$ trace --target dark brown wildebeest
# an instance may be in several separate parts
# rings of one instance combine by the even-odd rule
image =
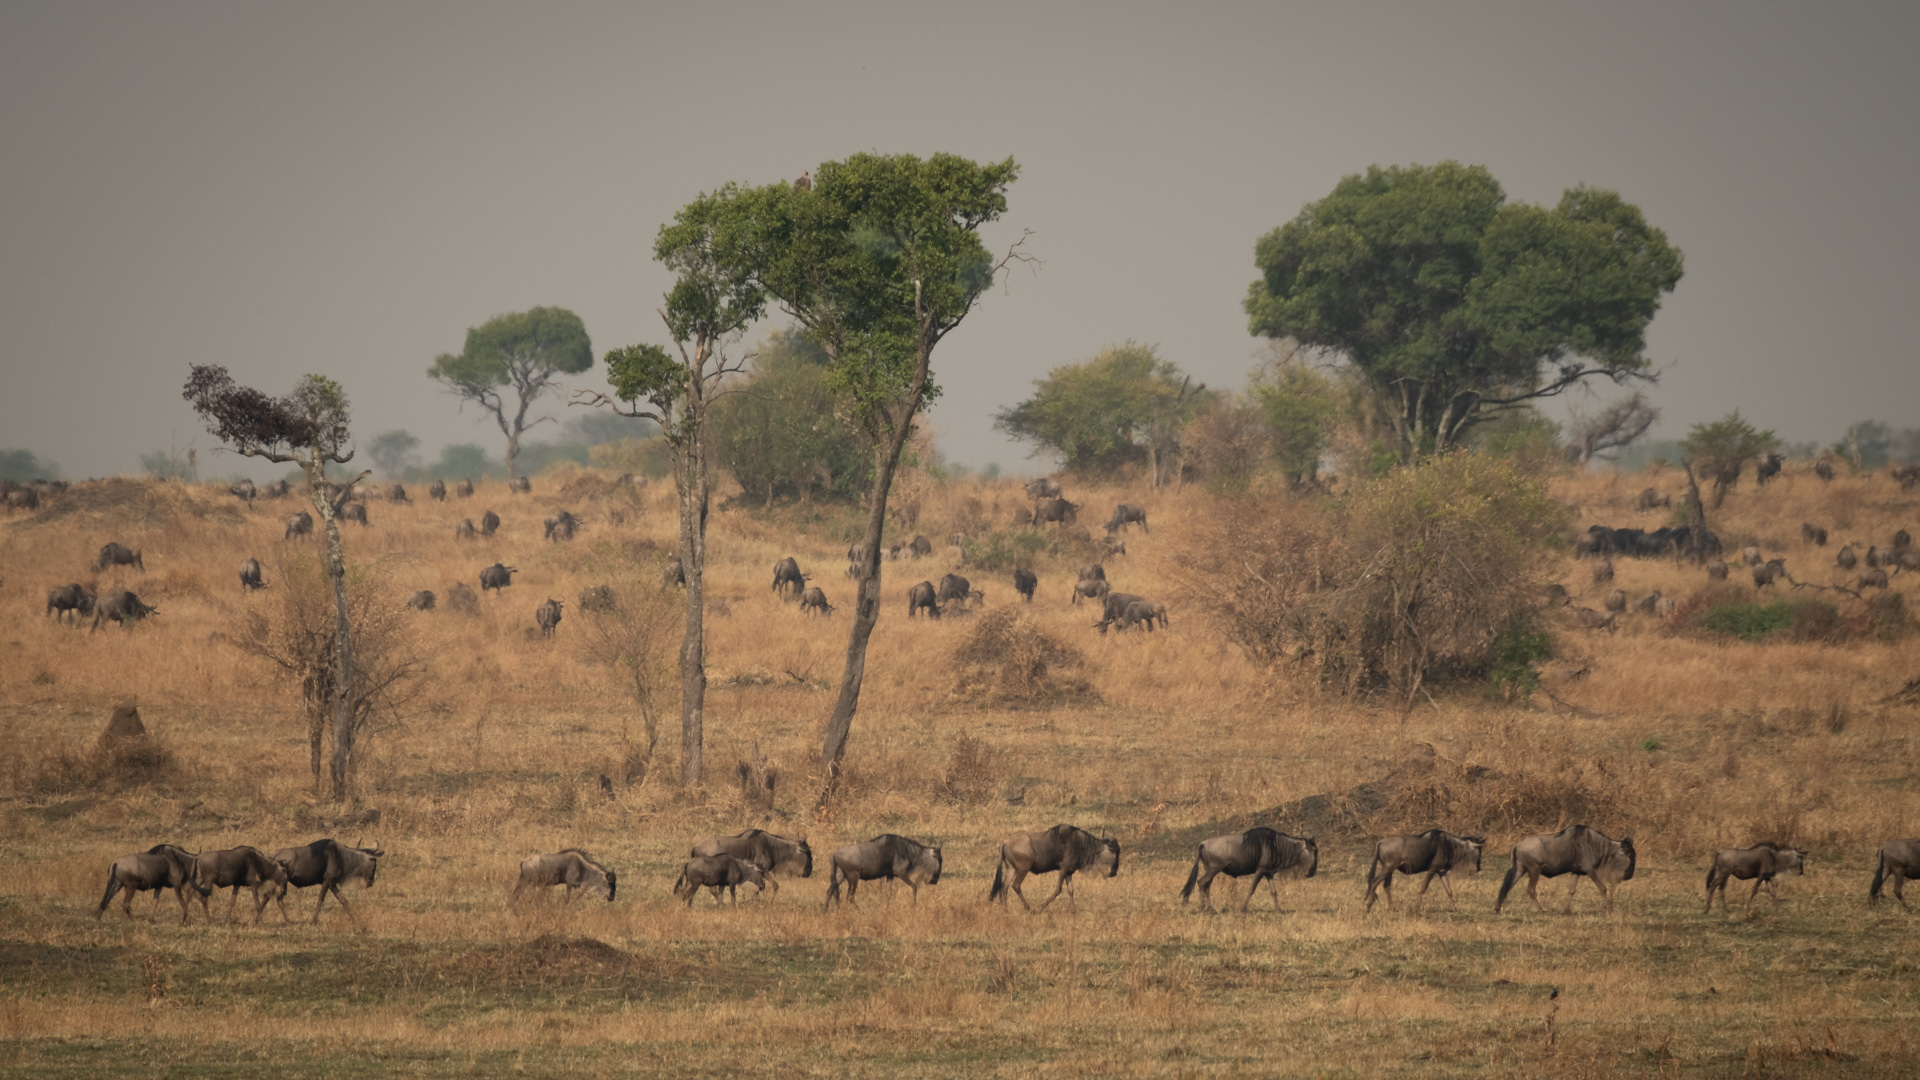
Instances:
[[[1187,903],[1197,884],[1203,908],[1211,908],[1210,888],[1215,877],[1222,874],[1234,879],[1253,875],[1253,883],[1240,909],[1244,913],[1263,881],[1270,887],[1276,910],[1280,909],[1275,876],[1283,871],[1296,878],[1311,878],[1317,874],[1318,851],[1316,838],[1292,836],[1260,825],[1243,833],[1225,835],[1207,840],[1198,845],[1195,862],[1181,893],[1182,904]]]
[[[1858,577],[1857,588],[1863,590],[1869,587],[1876,587],[1882,589],[1890,588],[1889,577],[1884,569],[1874,568],[1864,572]]]
[[[1141,525],[1144,531],[1149,531],[1145,509],[1120,502],[1104,529],[1109,534],[1116,533],[1136,523]]]
[[[1920,483],[1920,462],[1899,467],[1889,466],[1889,474],[1892,479],[1899,483],[1903,491],[1910,490]]]
[[[374,884],[379,860],[385,853],[380,849],[349,846],[324,837],[305,846],[277,850],[272,857],[288,869],[288,884],[292,889],[319,885],[321,889],[312,922],[317,925],[328,892],[332,893],[349,916],[357,920],[339,887],[342,882],[358,880],[370,889]],[[284,921],[287,917],[283,893],[278,902]]]
[[[1477,874],[1481,868],[1485,838],[1481,836],[1460,836],[1435,827],[1422,834],[1385,837],[1376,843],[1368,875],[1365,909],[1369,914],[1376,901],[1376,890],[1384,893],[1389,909],[1393,906],[1391,883],[1395,872],[1408,875],[1425,874],[1413,905],[1417,910],[1434,878],[1439,878],[1450,902],[1454,900],[1448,877],[1450,873]]]
[[[288,880],[287,868],[249,845],[230,849],[203,852],[195,857],[194,888],[203,907],[203,914],[210,923],[209,896],[220,888],[231,888],[228,918],[230,924],[234,919],[238,893],[245,886],[253,891],[255,903],[254,923],[258,923],[266,905],[284,893]]]
[[[1128,553],[1125,542],[1121,537],[1108,535],[1102,538],[1101,543],[1103,552],[1109,557],[1124,556]]]
[[[480,572],[479,578],[483,595],[485,591],[503,589],[511,585],[511,575],[517,572],[517,568],[505,566],[497,562],[493,566],[485,568]]]
[[[1156,621],[1163,630],[1169,626],[1165,605],[1141,600],[1128,605],[1118,620],[1118,631],[1123,632],[1137,625],[1144,625],[1146,632],[1152,632]]]
[[[1886,565],[1889,553],[1876,545],[1870,545],[1865,556],[1866,565],[1871,568],[1878,568]]]
[[[1110,592],[1110,585],[1103,579],[1082,579],[1076,583],[1070,598],[1071,605],[1078,605],[1082,598],[1100,601]]]
[[[471,614],[477,612],[479,608],[478,598],[471,588],[460,582],[456,582],[448,590],[445,599],[446,605],[450,610],[465,614]]]
[[[1015,834],[1003,842],[989,896],[989,903],[997,900],[1004,904],[1009,891],[1020,899],[1028,913],[1036,910],[1024,897],[1021,885],[1029,874],[1059,873],[1055,891],[1036,909],[1042,912],[1065,890],[1071,911],[1077,907],[1072,882],[1075,874],[1083,870],[1094,872],[1104,870],[1109,878],[1117,875],[1120,859],[1120,847],[1113,837],[1099,837],[1073,825],[1059,824],[1045,831]],[[1009,869],[1012,875],[1009,881],[1006,876]]]
[[[1144,597],[1134,594],[1108,591],[1102,599],[1103,606],[1102,619],[1096,626],[1103,636],[1107,631],[1108,626],[1117,621],[1123,616],[1129,605],[1145,601]]]
[[[31,510],[37,509],[39,505],[39,499],[37,493],[30,488],[23,488],[7,492],[4,498],[5,505],[12,509]]]
[[[185,890],[194,883],[195,856],[176,845],[159,844],[145,852],[123,856],[111,865],[104,895],[96,911],[96,920],[102,916],[116,893],[124,890],[123,911],[128,918],[132,919],[131,906],[135,893],[143,891],[155,892],[155,918],[162,890],[173,889],[181,908],[183,926],[188,922],[189,908]]]
[[[478,532],[471,519],[467,518],[462,520],[456,527],[455,536],[456,540],[473,540],[478,538]]]
[[[290,483],[284,479],[268,485],[259,491],[259,497],[271,500],[284,498],[291,494],[292,488]]]
[[[1077,572],[1076,580],[1080,581],[1093,580],[1107,580],[1103,565],[1098,564],[1088,564],[1080,567]]]
[[[949,572],[941,578],[936,591],[936,600],[941,603],[958,601],[964,608],[972,591],[970,583],[967,578]]]
[[[1752,571],[1753,580],[1756,590],[1773,585],[1779,579],[1788,576],[1783,559],[1774,559],[1760,566],[1754,567]]]
[[[1912,544],[1912,539],[1910,533],[1904,529],[1900,529],[1894,534],[1892,540],[1892,548],[1897,551],[1910,547]]]
[[[931,582],[923,581],[911,587],[908,594],[909,606],[909,618],[913,617],[920,611],[924,609],[931,618],[936,619],[940,618],[942,613],[937,601],[935,587]]]
[[[457,497],[464,498],[470,497],[474,494],[475,488],[474,482],[469,478],[462,479],[455,487],[454,491]]]
[[[1644,512],[1671,506],[1671,496],[1654,488],[1650,487],[1643,490],[1638,499],[1636,506],[1639,511]]]
[[[340,507],[337,515],[340,520],[358,523],[364,527],[370,525],[365,504],[361,502],[348,502]]]
[[[1806,851],[1769,843],[1762,843],[1745,849],[1720,849],[1713,854],[1706,880],[1706,911],[1710,914],[1715,893],[1719,893],[1723,909],[1727,908],[1726,889],[1729,879],[1754,880],[1755,884],[1746,901],[1746,910],[1750,913],[1754,896],[1764,886],[1776,904],[1778,900],[1774,879],[1781,875],[1803,875]]]
[[[753,884],[764,893],[768,879],[765,872],[755,865],[728,854],[693,857],[686,861],[672,888],[673,895],[684,900],[689,908],[702,888],[710,888],[717,903],[725,903],[721,893],[726,893],[737,908],[737,888],[743,884]]]
[[[548,597],[536,610],[536,622],[543,638],[552,638],[556,627],[562,620],[562,602]]]
[[[676,585],[684,587],[686,583],[684,568],[678,555],[669,558],[663,566],[663,583],[669,585]]]
[[[938,884],[942,867],[942,850],[896,834],[884,834],[868,841],[847,845],[833,852],[830,857],[831,873],[825,904],[829,910],[840,898],[841,886],[845,885],[847,902],[854,903],[859,882],[879,879],[905,881],[912,891],[915,906],[919,887]]]
[[[1077,511],[1080,507],[1063,498],[1056,497],[1042,501],[1036,504],[1031,521],[1033,525],[1052,523],[1067,525],[1074,524],[1077,520]]]
[[[283,538],[289,540],[297,536],[309,535],[313,532],[314,520],[310,511],[302,510],[291,516],[286,520],[285,534]]]
[[[1819,479],[1830,482],[1834,478],[1835,472],[1831,459],[1823,454],[1816,462],[1814,466],[1814,472]]]
[[[407,603],[407,608],[411,610],[426,611],[434,610],[436,605],[436,595],[430,590],[419,590],[412,594]]]
[[[802,573],[797,562],[791,555],[778,561],[773,569],[772,591],[779,594],[782,598],[797,597],[804,591],[809,576]]]
[[[558,885],[567,886],[566,902],[570,903],[582,889],[590,889],[608,902],[614,901],[617,885],[617,872],[606,868],[581,849],[570,848],[551,854],[537,854],[529,857],[520,864],[518,880],[511,900],[517,904],[524,890],[531,888],[543,890]]]
[[[256,488],[252,481],[244,479],[229,486],[229,492],[247,503],[250,509],[257,493]]]
[[[1755,472],[1757,484],[1764,486],[1780,473],[1785,459],[1778,453],[1773,451],[1767,451],[1759,456],[1756,461]]]
[[[93,614],[96,596],[77,583],[71,583],[48,591],[46,613],[63,620],[68,612],[75,613],[75,623],[81,617]]]
[[[1842,547],[1836,555],[1835,562],[1840,569],[1850,571],[1857,565],[1858,561],[1853,546],[1849,544]]]
[[[158,609],[147,605],[129,590],[119,589],[110,592],[96,600],[94,611],[94,621],[89,631],[96,630],[102,620],[110,620],[123,625],[140,620],[157,613]]]
[[[508,484],[509,490],[516,493],[531,494],[530,478],[522,476],[509,479]]]
[[[546,538],[554,542],[573,539],[583,522],[568,510],[560,510],[545,519],[544,524]]]
[[[1623,589],[1614,589],[1604,597],[1604,607],[1607,612],[1616,614],[1625,612],[1627,605],[1627,595]]]
[[[1025,484],[1025,490],[1030,499],[1036,500],[1058,498],[1064,493],[1061,485],[1056,481],[1050,478],[1040,478]]]
[[[493,510],[489,509],[482,514],[480,531],[482,536],[492,537],[500,526],[501,520]]]
[[[1707,569],[1710,580],[1717,581],[1726,581],[1729,575],[1729,566],[1724,560],[1715,560],[1709,563]]]
[[[1601,892],[1608,911],[1613,907],[1612,893],[1622,883],[1633,877],[1637,860],[1631,836],[1615,841],[1581,823],[1552,834],[1537,835],[1523,840],[1512,849],[1512,862],[1496,898],[1496,915],[1500,912],[1508,894],[1523,873],[1527,878],[1529,896],[1540,910],[1545,910],[1538,899],[1536,889],[1540,877],[1551,878],[1569,874],[1574,875],[1567,902],[1567,910],[1571,911],[1572,900],[1580,879],[1590,877]]]
[[[101,548],[94,568],[96,572],[105,570],[110,566],[132,565],[144,571],[142,549],[130,549],[116,542],[109,542]]]
[[[933,548],[930,540],[923,535],[917,534],[908,546],[908,550],[912,558],[915,560],[932,555]]]
[[[438,502],[444,502],[447,496],[447,486],[443,480],[437,478],[429,484],[428,493],[431,499]]]
[[[807,838],[803,837],[797,841],[755,828],[751,828],[733,836],[708,838],[695,845],[690,852],[692,859],[727,854],[760,869],[777,896],[780,886],[775,875],[790,873],[802,878],[810,877],[813,869],[813,858]]]
[[[800,602],[800,609],[803,613],[830,616],[835,609],[829,602],[823,590],[818,587],[808,586],[802,594]]]
[[[1905,880],[1920,879],[1920,839],[1891,839],[1880,849],[1875,873],[1870,887],[1869,904],[1877,903],[1884,883],[1891,879],[1894,897],[1904,909],[1912,910],[1903,897],[1903,885]]]
[[[1804,521],[1801,528],[1804,543],[1814,546],[1825,546],[1828,539],[1827,530]]]
[[[1658,590],[1654,590],[1635,603],[1634,608],[1639,614],[1648,615],[1654,615],[1659,611],[1663,597],[1662,593]]]
[[[1617,613],[1610,612],[1604,613],[1585,607],[1574,608],[1576,617],[1583,628],[1590,630],[1606,629],[1610,632],[1614,631]]]
[[[602,584],[583,589],[578,598],[580,610],[592,612],[609,612],[617,610],[616,596],[610,586]]]
[[[250,558],[239,567],[239,578],[244,590],[257,590],[265,587],[261,565],[256,558]]]
[[[395,482],[389,486],[386,494],[389,501],[393,503],[402,503],[411,504],[412,500],[401,483]]]
[[[1021,595],[1024,601],[1030,603],[1037,587],[1037,577],[1032,570],[1024,567],[1015,569],[1013,576],[1013,581],[1016,592]]]

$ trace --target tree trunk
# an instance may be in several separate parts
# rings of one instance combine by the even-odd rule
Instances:
[[[324,463],[315,460],[305,464],[315,506],[322,516],[326,548],[326,566],[336,605],[335,646],[335,684],[332,688],[333,708],[333,752],[330,773],[334,799],[344,799],[348,792],[356,731],[351,698],[354,675],[352,660],[350,616],[344,579],[344,558],[334,503],[324,485]]]
[[[510,433],[507,440],[506,465],[509,482],[517,478],[516,461],[519,450],[519,435]]]
[[[1689,491],[1686,500],[1690,534],[1688,552],[1697,564],[1705,562],[1705,540],[1706,524],[1705,511],[1691,461],[1683,458],[1683,470],[1687,478]]]
[[[708,483],[704,465],[703,403],[694,395],[688,402],[690,424],[681,444],[679,456],[680,532],[680,556],[685,579],[686,601],[685,629],[680,656],[682,711],[681,785],[691,787],[703,782],[704,694],[707,685],[704,664],[704,539],[709,498]],[[701,384],[697,371],[689,383],[697,391]]]

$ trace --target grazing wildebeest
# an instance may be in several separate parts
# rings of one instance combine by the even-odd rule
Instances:
[[[1425,874],[1414,902],[1417,909],[1433,879],[1439,878],[1450,902],[1454,900],[1448,879],[1450,873],[1476,874],[1480,871],[1485,838],[1480,836],[1460,836],[1435,827],[1422,834],[1385,837],[1376,843],[1367,881],[1366,911],[1370,912],[1376,900],[1376,889],[1384,892],[1389,908],[1393,906],[1391,884],[1395,872],[1408,875]]]
[[[380,849],[348,846],[329,838],[324,838],[303,846],[277,850],[273,856],[274,860],[286,866],[288,871],[288,884],[292,889],[319,885],[321,889],[312,922],[317,925],[328,892],[332,893],[351,918],[356,918],[339,887],[342,882],[360,880],[368,889],[374,885],[379,860],[385,853]],[[284,921],[288,921],[283,892],[278,902]]]
[[[1076,579],[1080,581],[1093,580],[1107,580],[1103,565],[1097,564],[1088,564],[1082,566],[1077,570]]]
[[[1058,497],[1038,502],[1033,512],[1031,523],[1036,526],[1045,523],[1055,523],[1065,525],[1074,524],[1077,520],[1077,511],[1080,507],[1063,498]]]
[[[573,539],[575,534],[582,524],[581,519],[566,510],[559,510],[544,520],[545,537],[554,542]]]
[[[582,888],[592,890],[608,902],[612,902],[616,893],[617,873],[606,868],[581,849],[569,848],[552,854],[537,854],[529,857],[520,864],[518,881],[513,893],[513,902],[517,904],[523,891],[529,888],[544,889],[559,885],[567,886],[566,900],[569,904]]]
[[[411,504],[412,500],[401,483],[396,482],[390,485],[387,492],[387,497],[390,502]]]
[[[896,834],[884,834],[868,841],[844,846],[830,855],[831,871],[825,906],[830,909],[840,898],[841,886],[845,884],[847,901],[854,904],[858,884],[863,881],[883,879],[905,881],[912,891],[915,905],[919,886],[938,884],[942,867],[942,850]]]
[[[95,606],[95,596],[78,583],[71,583],[48,591],[46,612],[63,620],[68,612],[75,613],[75,623],[81,617],[92,614]]]
[[[480,581],[482,593],[490,589],[495,590],[503,589],[511,585],[511,575],[517,572],[517,568],[507,567],[497,562],[493,566],[485,568],[480,572]]]
[[[1128,553],[1124,539],[1110,535],[1102,538],[1102,549],[1107,556],[1123,556]]]
[[[1889,588],[1889,577],[1884,569],[1874,568],[1862,573],[1857,580],[1857,588],[1862,590],[1871,587],[1885,589]]]
[[[230,849],[203,852],[195,857],[194,887],[203,908],[203,915],[210,922],[209,897],[220,888],[231,888],[228,919],[233,922],[239,891],[245,886],[253,891],[255,903],[254,923],[258,923],[266,905],[284,893],[288,880],[287,868],[250,845]]]
[[[1540,910],[1544,911],[1536,892],[1539,879],[1571,874],[1574,878],[1568,895],[1567,908],[1570,912],[1573,896],[1582,877],[1590,878],[1601,892],[1608,911],[1613,907],[1612,891],[1633,877],[1637,859],[1631,836],[1617,842],[1582,824],[1575,824],[1553,834],[1537,835],[1523,840],[1512,849],[1512,862],[1496,898],[1496,915],[1500,912],[1507,896],[1521,875],[1527,876],[1529,896]]]
[[[487,537],[492,537],[500,526],[501,520],[493,510],[489,509],[482,513],[480,535]]]
[[[256,558],[250,558],[239,567],[239,578],[244,590],[253,590],[260,589],[265,587],[261,565]]]
[[[1168,628],[1168,619],[1165,605],[1142,600],[1129,604],[1121,614],[1117,630],[1123,632],[1138,624],[1144,624],[1146,632],[1152,632],[1156,620],[1162,629]]]
[[[1018,568],[1014,571],[1013,578],[1014,586],[1018,594],[1022,596],[1025,602],[1031,602],[1037,586],[1037,576],[1029,568]]]
[[[408,609],[423,611],[434,610],[436,605],[436,595],[430,590],[419,590],[412,594],[407,603]]]
[[[722,896],[725,892],[737,908],[737,888],[743,884],[755,884],[761,892],[765,891],[768,877],[760,868],[731,854],[692,857],[686,861],[672,888],[673,895],[684,900],[689,909],[701,888],[710,888],[717,903],[726,903]]]
[[[1828,539],[1828,534],[1826,529],[1804,521],[1801,528],[1804,543],[1815,546],[1825,546]]]
[[[916,535],[908,547],[908,551],[913,559],[917,559],[931,555],[933,550],[931,541],[923,535]]]
[[[1637,509],[1643,512],[1671,506],[1671,496],[1654,488],[1650,487],[1643,490],[1639,497],[1637,504]]]
[[[287,518],[284,539],[291,539],[296,536],[310,535],[313,530],[314,520],[310,511],[302,510]]]
[[[1754,567],[1752,571],[1753,582],[1756,590],[1773,585],[1778,579],[1788,576],[1783,559],[1774,559],[1762,565]]]
[[[364,527],[370,525],[365,504],[361,502],[347,502],[339,508],[337,516],[340,520],[358,523]]]
[[[1222,874],[1235,879],[1253,874],[1253,883],[1240,908],[1244,913],[1263,881],[1270,887],[1276,910],[1280,908],[1274,875],[1288,870],[1293,877],[1312,878],[1317,872],[1318,853],[1316,838],[1292,836],[1260,825],[1243,833],[1225,835],[1207,840],[1198,845],[1195,862],[1181,893],[1182,904],[1186,903],[1198,884],[1204,908],[1211,908],[1210,888],[1215,876]]]
[[[447,488],[445,482],[437,478],[429,484],[428,492],[431,499],[440,502],[444,502],[447,496]]]
[[[956,574],[949,573],[942,577],[937,587],[936,600],[942,603],[957,601],[964,607],[972,590],[969,580]]]
[[[813,869],[813,858],[807,838],[803,837],[797,841],[755,828],[751,828],[733,836],[709,838],[694,845],[689,854],[693,858],[728,855],[754,866],[766,875],[766,884],[771,886],[777,896],[780,886],[775,874],[791,873],[802,878],[810,877]]]
[[[1652,613],[1661,618],[1671,618],[1677,611],[1677,603],[1673,598],[1662,595],[1657,596]]]
[[[672,556],[665,562],[663,570],[663,584],[686,586],[684,567],[679,556]]]
[[[802,594],[800,602],[800,609],[803,613],[830,616],[834,610],[822,589],[818,587],[808,586]]]
[[[1707,566],[1709,580],[1720,581],[1728,580],[1729,572],[1728,564],[1722,560],[1715,560]]]
[[[461,480],[455,487],[454,491],[457,497],[464,498],[470,497],[474,494],[475,488],[473,481],[469,478]]]
[[[594,612],[610,612],[618,609],[615,595],[610,586],[602,584],[583,589],[578,598],[580,610]]]
[[[462,520],[456,527],[455,536],[456,540],[473,540],[478,538],[478,532],[471,519],[467,518]]]
[[[1149,531],[1145,509],[1124,503],[1119,503],[1104,530],[1109,534],[1113,534],[1135,523],[1141,524],[1143,531]]]
[[[787,599],[790,593],[792,597],[798,597],[804,590],[809,576],[802,573],[797,562],[791,555],[778,561],[773,569],[773,579],[771,590],[781,595],[782,599]]]
[[[1750,912],[1754,896],[1764,886],[1776,903],[1778,899],[1774,883],[1776,876],[1790,874],[1803,876],[1806,851],[1770,843],[1762,843],[1745,849],[1720,849],[1713,854],[1706,880],[1706,911],[1710,913],[1715,893],[1719,893],[1723,909],[1727,908],[1726,889],[1729,879],[1754,880],[1755,884],[1746,901],[1746,909]]]
[[[1610,559],[1603,558],[1601,562],[1595,566],[1592,572],[1592,581],[1595,586],[1599,586],[1611,582],[1616,574]]]
[[[1627,606],[1627,595],[1623,589],[1614,589],[1604,597],[1604,607],[1607,612],[1617,614],[1625,611]]]
[[[104,570],[111,566],[130,565],[135,566],[144,571],[142,549],[130,549],[116,542],[109,542],[101,548],[94,568],[95,572]]]
[[[1585,607],[1574,608],[1576,617],[1583,628],[1590,630],[1604,629],[1613,632],[1617,613],[1612,612],[1604,613]]]
[[[1065,890],[1071,910],[1076,908],[1072,878],[1080,871],[1106,871],[1107,878],[1117,875],[1121,848],[1113,837],[1099,837],[1073,825],[1059,824],[1045,831],[1015,834],[1002,843],[988,902],[998,900],[1004,904],[1009,891],[1020,899],[1028,912],[1037,910],[1025,899],[1021,886],[1028,875],[1059,872],[1056,889],[1038,908],[1042,912]],[[1005,877],[1010,869],[1011,881]]]
[[[1025,490],[1030,498],[1037,501],[1043,499],[1061,497],[1062,489],[1058,482],[1049,478],[1040,478],[1025,484]]]
[[[1894,897],[1904,909],[1912,910],[1903,897],[1903,881],[1920,878],[1920,839],[1891,839],[1880,849],[1875,873],[1871,884],[1869,899],[1870,906],[1879,900],[1883,884],[1891,879]]]
[[[909,602],[909,618],[913,617],[923,608],[931,618],[937,619],[941,617],[942,612],[936,600],[936,590],[931,582],[923,581],[910,588],[908,596]]]
[[[1134,594],[1108,591],[1103,598],[1103,607],[1102,620],[1095,625],[1103,636],[1107,631],[1108,626],[1120,619],[1131,604],[1144,601],[1144,597]]]
[[[1660,609],[1660,601],[1664,598],[1660,590],[1654,590],[1635,603],[1634,607],[1637,612],[1644,615],[1654,615]]]
[[[1083,598],[1100,601],[1111,591],[1109,585],[1104,579],[1080,579],[1075,585],[1070,597],[1070,604],[1077,605]]]
[[[530,478],[522,476],[509,479],[508,484],[510,491],[517,493],[523,493],[530,494],[531,490]]]
[[[230,493],[246,502],[250,509],[257,492],[254,484],[249,480],[243,480],[230,485],[229,489]]]
[[[1756,462],[1755,470],[1757,483],[1764,486],[1780,473],[1785,459],[1778,452],[1768,451],[1759,456]]]
[[[1843,570],[1851,571],[1857,564],[1858,560],[1853,548],[1851,544],[1842,547],[1836,555],[1836,565]]]
[[[562,617],[562,602],[548,597],[545,602],[536,609],[536,622],[543,638],[551,638]]]
[[[120,589],[108,593],[96,601],[94,611],[95,616],[90,631],[96,630],[102,620],[111,620],[122,625],[140,620],[157,613],[158,609],[145,604],[130,590]]]
[[[189,909],[185,889],[194,883],[195,856],[176,845],[159,844],[145,852],[123,856],[111,865],[104,895],[96,911],[96,920],[102,916],[116,893],[124,890],[123,911],[128,918],[132,918],[131,906],[135,892],[150,891],[155,893],[155,911],[156,917],[161,891],[173,889],[181,908],[183,926],[188,922]]]

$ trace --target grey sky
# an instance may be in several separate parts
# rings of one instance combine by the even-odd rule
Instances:
[[[476,440],[498,453],[499,433],[427,382],[426,365],[492,314],[552,303],[580,313],[598,351],[663,336],[654,309],[668,279],[648,257],[655,229],[694,194],[729,181],[766,182],[859,150],[1016,158],[1024,168],[993,246],[1030,227],[1045,269],[994,294],[936,354],[941,444],[958,461],[1024,468],[1024,452],[991,430],[991,417],[1050,367],[1137,338],[1215,387],[1241,384],[1254,348],[1241,310],[1255,238],[1369,163],[1486,163],[1513,198],[1549,202],[1576,182],[1620,190],[1686,251],[1686,276],[1651,329],[1668,434],[1734,407],[1791,439],[1832,439],[1854,418],[1920,425],[1920,371],[1907,322],[1917,300],[1920,6],[1820,4],[1330,5],[380,4],[7,3],[0,17],[0,447],[30,447],[79,477],[134,468],[139,452],[204,437],[178,394],[189,362],[215,362],[276,393],[310,370],[336,375],[354,397],[360,438],[405,426],[426,444]]]

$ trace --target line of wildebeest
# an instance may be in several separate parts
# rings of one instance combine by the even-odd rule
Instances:
[[[189,892],[198,897],[209,922],[208,898],[220,888],[231,888],[227,920],[232,921],[241,888],[253,891],[256,925],[268,903],[277,902],[285,922],[287,889],[320,886],[312,921],[317,924],[328,893],[354,918],[340,885],[357,881],[372,887],[384,851],[322,839],[269,854],[250,846],[196,853],[165,843],[113,862],[96,920],[119,893],[129,919],[135,892],[153,891],[156,918],[162,892],[172,890],[181,906],[183,926],[189,921]],[[1000,846],[987,901],[1005,904],[1010,893],[1030,912],[1044,912],[1063,892],[1074,909],[1076,874],[1116,877],[1120,864],[1120,843],[1062,823],[1046,830],[1009,836]],[[779,891],[778,876],[812,877],[813,857],[809,842],[755,829],[695,843],[670,891],[690,907],[703,888],[719,903],[737,903],[740,885]],[[1567,911],[1582,878],[1592,880],[1609,911],[1617,888],[1635,875],[1637,856],[1631,836],[1617,840],[1578,824],[1517,842],[1495,901],[1496,915],[1522,876],[1536,908],[1545,911],[1536,892],[1539,879],[1571,876]],[[1277,877],[1312,878],[1318,873],[1318,841],[1262,826],[1202,841],[1179,896],[1184,905],[1198,888],[1202,908],[1211,908],[1210,888],[1217,877],[1253,880],[1239,908],[1245,912],[1265,882],[1279,911]],[[1424,876],[1413,906],[1418,907],[1436,877],[1452,902],[1450,875],[1479,873],[1485,839],[1434,828],[1423,833],[1385,837],[1375,843],[1366,882],[1365,912],[1383,895],[1391,909],[1394,875]],[[829,911],[843,898],[852,905],[861,882],[906,883],[916,905],[919,888],[939,884],[943,866],[943,848],[893,833],[832,851],[825,907]],[[1776,878],[1804,874],[1807,852],[1786,845],[1765,843],[1713,852],[1706,879],[1706,912],[1718,893],[1724,910],[1729,880],[1753,881],[1746,909],[1763,886],[1777,903]],[[577,847],[528,857],[521,863],[511,902],[564,885],[568,902],[583,891],[613,902],[618,873]],[[1881,846],[1868,901],[1877,902],[1886,881],[1904,910],[1903,882],[1920,877],[1920,839],[1895,839]],[[1021,886],[1032,875],[1057,874],[1054,891],[1035,908]]]

